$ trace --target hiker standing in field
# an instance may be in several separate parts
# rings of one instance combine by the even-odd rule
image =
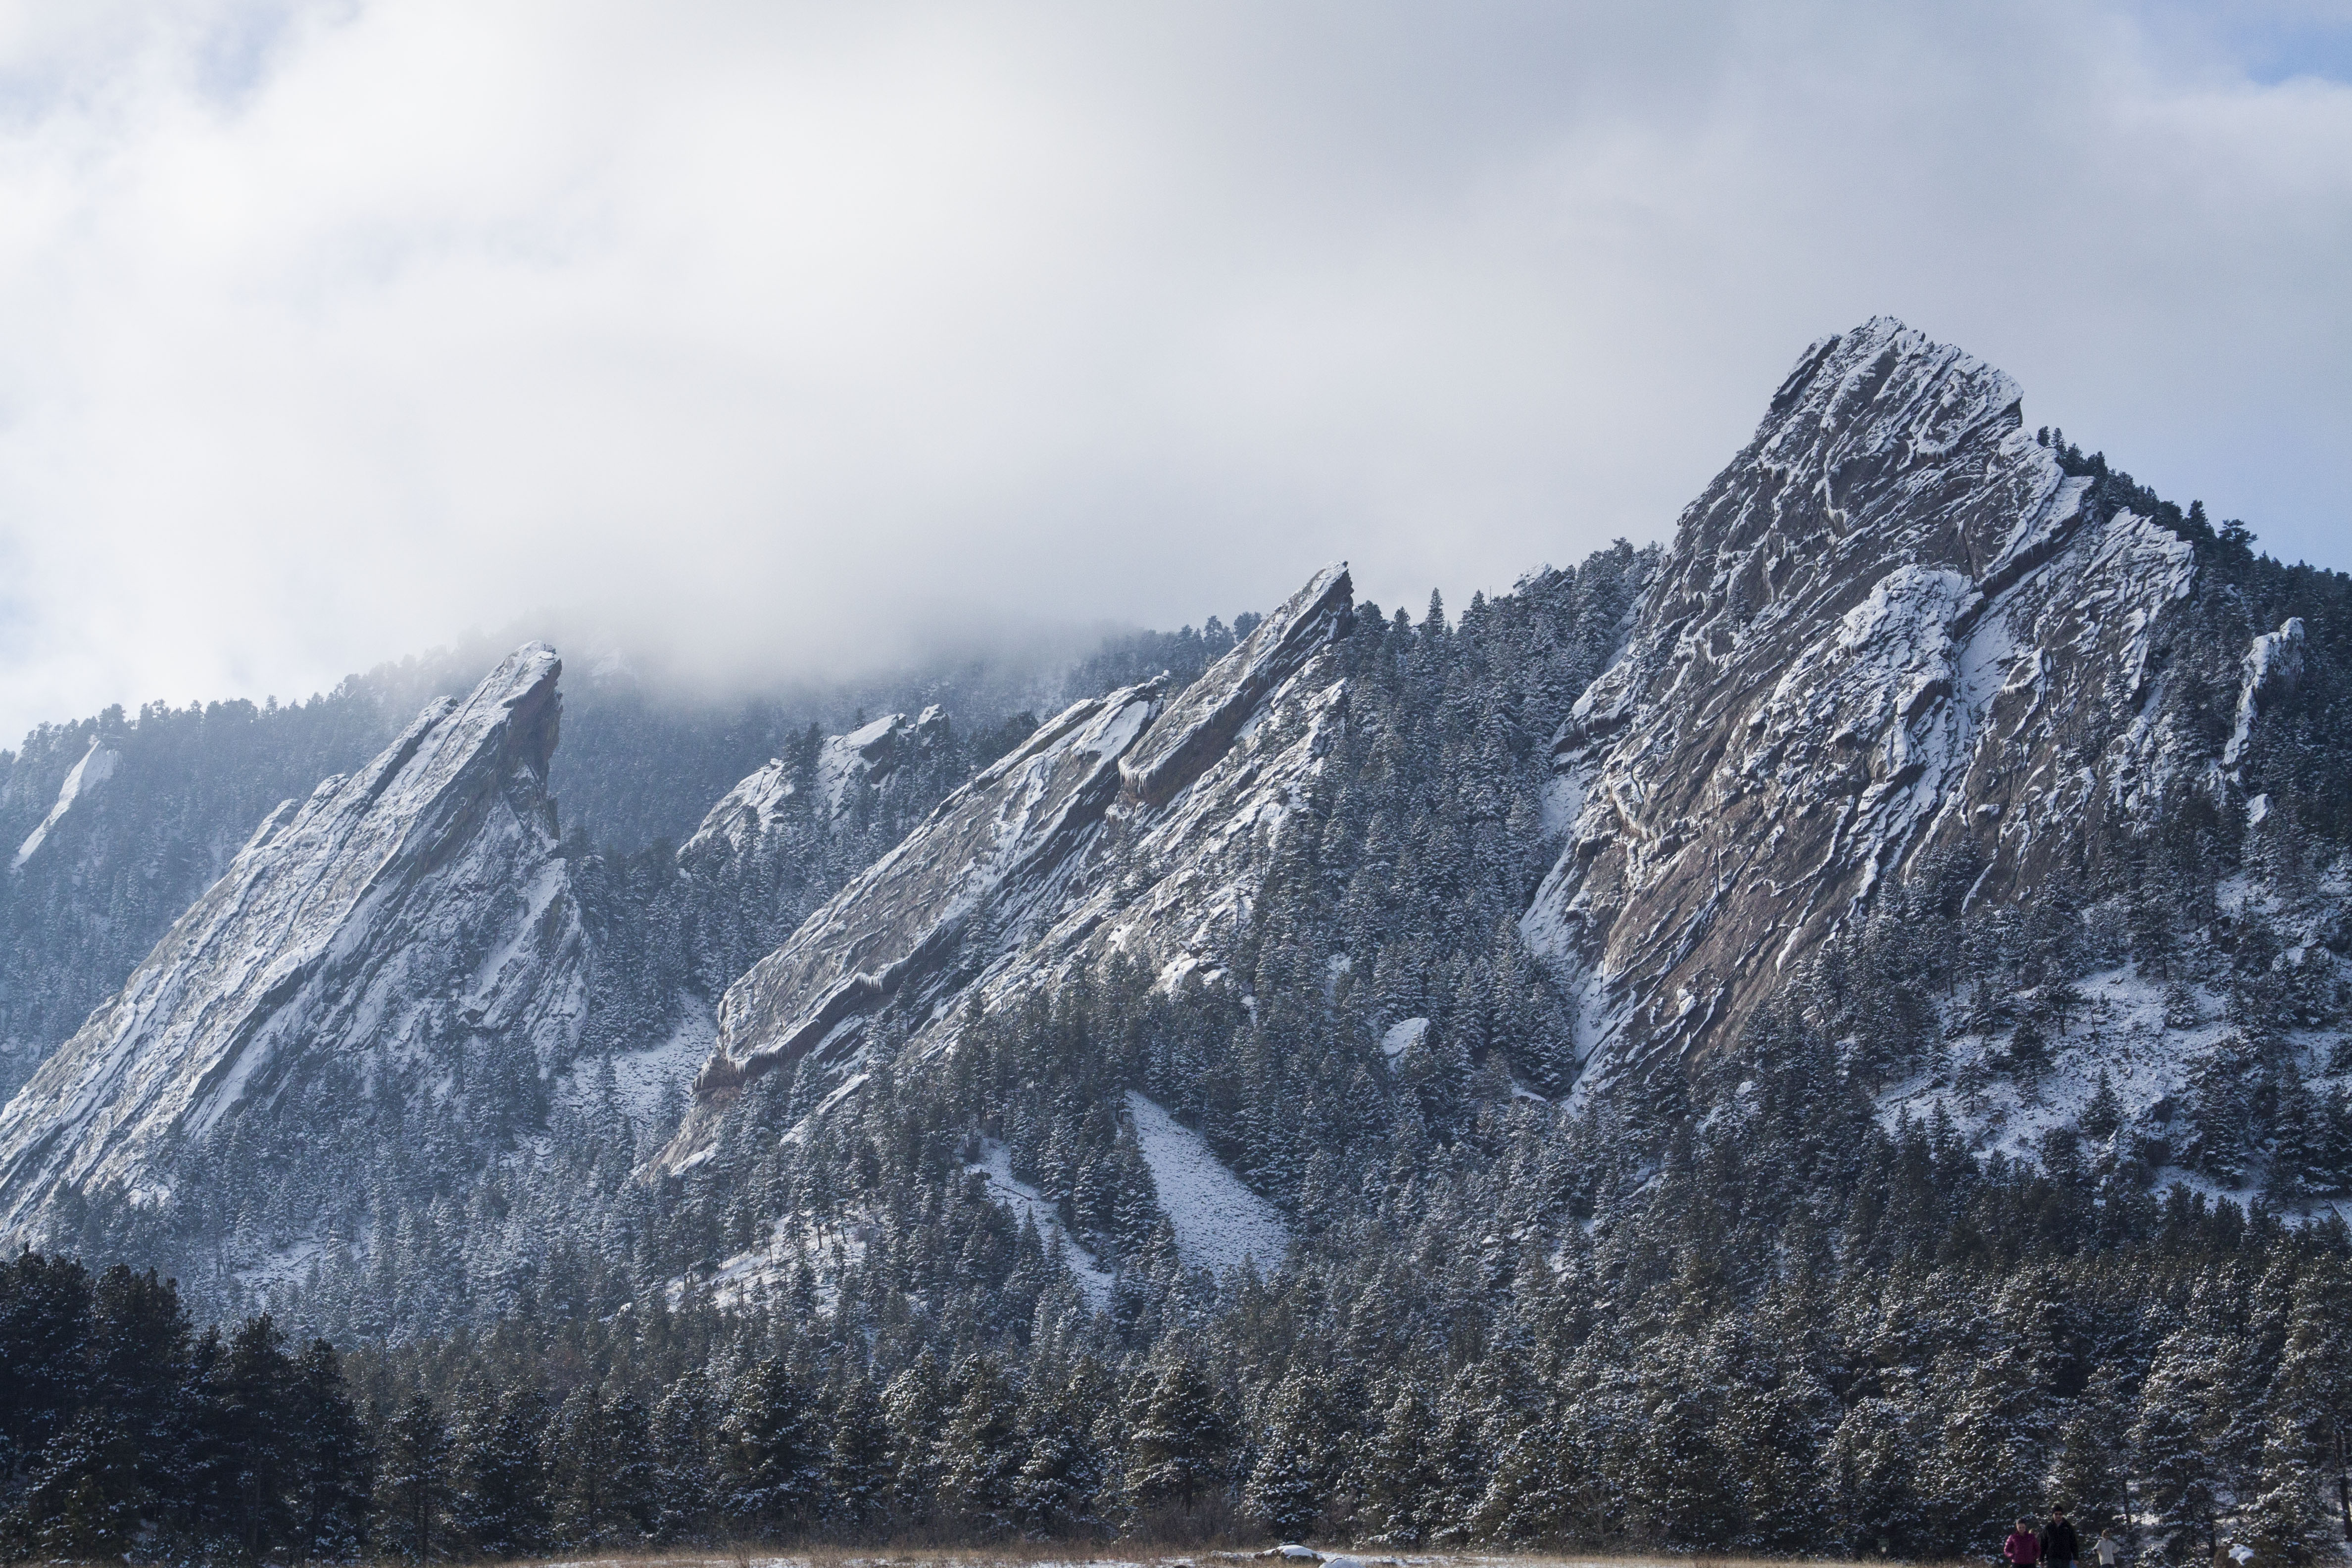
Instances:
[[[2054,1507],[2042,1533],[2042,1557],[2047,1568],[2077,1568],[2081,1552],[2079,1537],[2063,1507]]]
[[[2034,1532],[2032,1520],[2021,1518],[2015,1521],[2015,1528],[2003,1542],[2002,1556],[2011,1568],[2037,1568],[2042,1557],[2042,1542]]]
[[[2093,1546],[2093,1554],[2100,1568],[2115,1568],[2120,1555],[2120,1546],[2114,1539],[2110,1530],[2103,1527]]]

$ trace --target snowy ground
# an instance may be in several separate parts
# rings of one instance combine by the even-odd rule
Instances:
[[[681,1021],[668,1038],[639,1051],[616,1054],[612,1059],[619,1103],[632,1121],[642,1127],[662,1121],[668,1113],[681,1110],[695,1076],[709,1057],[716,1039],[715,1017],[709,1003],[688,996]],[[557,1098],[581,1105],[595,1088],[601,1064],[596,1058],[582,1058],[566,1073],[557,1089]]]
[[[1025,1215],[1037,1228],[1050,1253],[1058,1244],[1067,1264],[1095,1310],[1108,1310],[1114,1280],[1090,1252],[1064,1232],[1055,1205],[1034,1187],[1015,1178],[1012,1172],[1010,1148],[993,1139],[983,1142],[982,1162],[965,1167],[969,1173],[985,1176],[992,1199],[1018,1218]]]
[[[312,1268],[327,1257],[330,1244],[316,1238],[300,1238],[273,1251],[256,1263],[235,1271],[235,1277],[247,1289],[255,1291],[303,1285]]]
[[[780,1297],[791,1288],[800,1265],[808,1265],[819,1307],[829,1310],[836,1295],[838,1279],[845,1268],[864,1258],[874,1232],[870,1220],[848,1215],[822,1219],[804,1210],[774,1221],[767,1245],[728,1258],[709,1274],[671,1279],[665,1289],[671,1307],[678,1305],[690,1283],[709,1289],[713,1304],[729,1309],[741,1308],[768,1298]]]
[[[1018,1542],[965,1548],[822,1546],[785,1556],[761,1552],[660,1553],[554,1560],[543,1568],[598,1568],[609,1564],[643,1568],[1002,1568],[1012,1563],[1026,1568],[1240,1568],[1261,1563],[1276,1568],[1293,1563],[1299,1568],[1785,1568],[1811,1560],[1798,1558],[1754,1559],[1708,1554],[1675,1557],[1484,1553],[1405,1554],[1291,1547],[1292,1558],[1276,1549],[1225,1550],[1202,1548],[1182,1551],[1122,1543],[1124,1550],[1092,1549],[1076,1542]]]
[[[1181,1257],[1188,1263],[1222,1276],[1252,1258],[1262,1271],[1272,1272],[1286,1253],[1290,1238],[1281,1214],[1218,1161],[1201,1134],[1180,1124],[1162,1107],[1132,1089],[1126,1095],[1140,1152],[1154,1181],[1160,1204],[1172,1224]]]
[[[1966,1034],[1950,1042],[1947,1069],[1897,1085],[1880,1097],[1881,1122],[1891,1129],[1902,1114],[1925,1122],[1939,1104],[1976,1148],[2038,1161],[2048,1131],[2077,1121],[2105,1075],[2120,1101],[2126,1128],[2162,1133],[2170,1125],[2187,1137],[2191,1073],[2199,1058],[2231,1031],[2221,995],[2194,985],[2198,1021],[2190,1027],[2172,1028],[2165,1024],[2165,985],[2121,965],[2081,978],[2074,984],[2087,1001],[2064,1037],[2052,1038],[2053,1068],[2031,1095],[1989,1066],[2002,1039]],[[2325,1072],[2338,1037],[2332,1030],[2291,1031],[2306,1081],[2318,1093],[2340,1082]],[[2259,1170],[2250,1170],[2249,1184],[2232,1190],[2178,1166],[2167,1166],[2155,1175],[2158,1191],[2179,1182],[2205,1194],[2247,1203],[2260,1192]],[[1988,1064],[1982,1086],[1971,1091],[1960,1086],[1971,1062]]]

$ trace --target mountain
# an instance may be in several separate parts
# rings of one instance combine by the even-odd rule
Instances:
[[[556,655],[537,644],[520,650],[464,700],[434,702],[370,764],[278,806],[127,982],[0,1111],[0,1229],[16,1239],[73,1233],[79,1215],[120,1206],[165,1232],[228,1194],[188,1187],[186,1173],[227,1143],[286,1142],[300,1159],[277,1181],[331,1205],[335,1163],[366,1157],[366,1144],[328,1152],[314,1139],[344,1111],[404,1079],[439,1082],[456,1095],[467,1077],[540,1076],[568,1060],[584,1014],[584,952],[580,919],[544,783],[559,725]]]
[[[1879,320],[1813,345],[1665,547],[1614,546],[1458,606],[1383,612],[1332,566],[1266,617],[1107,647],[1045,721],[893,702],[788,729],[678,720],[645,690],[594,776],[630,836],[554,833],[554,657],[527,647],[467,699],[436,702],[376,762],[280,810],[0,1119],[0,1209],[16,1235],[176,1273],[200,1314],[257,1309],[344,1342],[382,1443],[421,1452],[453,1409],[474,1544],[518,1540],[484,1500],[539,1463],[562,1499],[498,1494],[573,1545],[614,1540],[586,1453],[633,1455],[627,1531],[677,1542],[804,1529],[964,1534],[1312,1532],[1405,1551],[1476,1542],[1952,1559],[1986,1548],[1985,1522],[2059,1501],[2134,1530],[2148,1561],[2205,1563],[2226,1540],[2289,1563],[2336,1548],[2352,1280],[2352,578],[2280,562],[2027,419],[2016,387],[1963,353]],[[49,735],[1,815],[26,879],[142,798],[141,724]],[[112,1447],[50,1439],[0,1478],[0,1532],[116,1475]],[[28,1256],[0,1274],[0,1301],[67,1300],[58,1264]],[[30,1312],[0,1311],[0,1368],[35,1366]],[[92,1322],[147,1289],[119,1274],[90,1290]],[[225,1365],[264,1363],[249,1324]]]
[[[1852,925],[1881,887],[1906,880],[1940,856],[1975,868],[1970,898],[2016,902],[2047,888],[2109,812],[2144,830],[2173,787],[2217,761],[2192,733],[2168,658],[2198,579],[2190,540],[2075,473],[2023,426],[2021,390],[2000,372],[1883,318],[1814,345],[1778,392],[1754,439],[1684,515],[1675,543],[1643,598],[1625,655],[1579,702],[1553,748],[1571,816],[1569,847],[1529,910],[1524,929],[1579,994],[1579,1051],[1611,1063],[1651,1050],[1683,1050],[1734,1033],[1832,934]]]
[[[391,742],[427,700],[465,695],[522,636],[495,646],[479,639],[355,674],[308,700],[144,705],[34,730],[13,753],[0,750],[0,1101],[125,980],[281,799],[305,794],[324,775],[355,770]],[[1129,682],[1165,667],[1192,674],[1231,645],[1231,634],[1213,616],[1204,629],[1105,637],[1081,658],[1062,645],[934,660],[851,682],[779,679],[765,689],[733,694],[687,692],[639,673],[609,647],[567,676],[565,736],[549,775],[576,850],[623,860],[684,839],[728,787],[765,761],[822,743],[827,728],[856,729],[868,709],[937,707],[958,725],[957,766],[974,747],[993,757],[1034,722],[1030,710]],[[848,877],[894,843],[906,828],[887,810],[803,870],[814,896],[780,892],[766,918],[730,913],[734,967],[709,982],[714,994]]]
[[[947,727],[943,712],[934,705],[912,721],[904,714],[887,714],[846,734],[824,738],[812,761],[774,759],[737,784],[713,805],[678,851],[681,863],[690,867],[715,858],[737,858],[755,853],[762,842],[783,830],[790,806],[807,792],[809,815],[829,825],[853,809],[853,788],[887,789],[907,771],[906,764],[920,763],[936,751]]]
[[[1222,937],[1246,906],[1265,844],[1321,758],[1324,730],[1339,710],[1335,687],[1315,683],[1313,661],[1349,625],[1350,580],[1343,565],[1325,570],[1171,700],[1156,680],[1072,705],[942,803],[929,818],[730,987],[719,1008],[719,1039],[697,1080],[698,1109],[664,1162],[673,1172],[709,1154],[718,1115],[750,1079],[813,1053],[838,1079],[853,1072],[869,1017],[884,1005],[910,1021],[922,1046],[968,993],[1001,1005],[1012,990],[1050,985],[1074,966],[1118,953],[1157,970],[1215,967]]]
[[[77,724],[40,727],[13,753],[0,756],[0,1097],[12,1092],[125,978],[191,903],[219,877],[258,823],[288,795],[307,792],[322,775],[356,767],[396,734],[416,702],[399,712],[374,684],[355,680],[307,702],[289,705],[218,702],[179,709],[153,703],[131,716],[116,708]]]
[[[1104,654],[1096,673],[1130,675],[1155,651],[1185,664],[1076,701],[1050,720],[962,731],[938,707],[793,733],[709,805],[681,847],[609,852],[555,836],[553,654],[529,648],[467,698],[440,700],[369,766],[279,810],[0,1121],[0,1212],[14,1235],[78,1236],[109,1256],[203,1239],[240,1289],[318,1287],[363,1319],[390,1257],[462,1258],[440,1311],[478,1311],[534,1279],[527,1228],[635,1236],[603,1291],[712,1268],[711,1237],[795,1246],[780,1212],[814,1134],[882,1072],[893,1095],[947,1093],[979,1058],[1066,1096],[1070,1124],[941,1107],[1005,1151],[998,1188],[1030,1191],[1111,1277],[1152,1250],[1147,1213],[1177,1221],[1171,1196],[1079,1201],[1091,1166],[1141,1192],[1168,1138],[1288,1216],[1514,1106],[1654,1117],[1722,1093],[1719,1074],[1822,1032],[1885,1111],[1949,1118],[1971,1143],[2032,1159],[2103,1089],[2117,1097],[2108,1142],[2146,1167],[2328,1190],[2336,1156],[2272,1152],[2282,1114],[2324,1131],[2336,1083],[2344,900],[2327,847],[2345,833],[2343,580],[2273,563],[2047,432],[2028,431],[2015,384],[1967,355],[1883,319],[1813,345],[1663,552],[1620,547],[1422,623],[1356,603],[1345,567],[1328,568],[1264,619]],[[136,729],[59,741],[19,858],[36,868],[130,773]]]
[[[1305,951],[1278,968],[1286,986],[1311,973],[1326,994],[1268,1048],[1313,1053],[1339,1011],[1337,1059],[1379,1060],[1354,1096],[1406,1077],[1454,1080],[1420,1108],[1433,1126],[1459,1116],[1463,1074],[1496,1067],[1524,1093],[1685,1103],[1721,1060],[1746,1059],[1795,1015],[1845,1034],[1863,1083],[1914,1114],[1952,1116],[1976,1143],[2027,1156],[2109,1085],[2129,1144],[2160,1166],[2241,1174],[2262,1131],[2210,1136],[2172,1117],[2198,1082],[2230,1080],[2223,1102],[2264,1106],[2304,1081],[2333,1093],[2344,900],[2305,840],[2318,822],[2342,822],[2342,787],[2314,773],[2309,752],[2344,701],[2344,580],[2256,560],[2235,528],[2218,531],[2023,419],[2021,393],[2000,371],[1883,318],[1812,345],[1775,395],[1755,437],[1685,512],[1671,549],[1587,575],[1626,588],[1622,617],[1570,616],[1589,669],[1550,734],[1538,812],[1477,794],[1524,777],[1536,663],[1503,679],[1493,736],[1446,776],[1412,779],[1379,832],[1348,804],[1393,789],[1384,730],[1429,723],[1438,695],[1423,689],[1384,724],[1366,705],[1383,676],[1444,663],[1442,632],[1381,626],[1361,655],[1345,572],[1326,572],[1181,693],[1150,682],[1073,707],[960,793],[728,989],[692,1116],[660,1163],[674,1173],[710,1159],[744,1086],[779,1068],[795,1068],[794,1120],[835,1104],[881,1059],[919,1074],[986,1019],[1010,1028],[1030,1001],[1130,973],[1156,994],[1269,1030],[1265,942],[1280,924]],[[1525,889],[1497,893],[1514,930],[1465,938],[1462,889],[1538,867]],[[2232,1033],[2250,987],[2293,996],[2286,1013]],[[2165,984],[2189,987],[2196,1026],[2156,1020]],[[1262,1159],[1239,1129],[1212,1139],[1240,1167]]]

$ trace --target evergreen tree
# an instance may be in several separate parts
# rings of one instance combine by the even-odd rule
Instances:
[[[374,1488],[375,1455],[344,1384],[339,1355],[329,1342],[319,1339],[303,1350],[293,1369],[288,1424],[294,1458],[289,1477],[294,1525],[291,1544],[299,1558],[342,1563],[355,1558],[368,1542],[370,1505]]]
[[[448,1476],[451,1445],[446,1424],[432,1401],[420,1394],[407,1401],[386,1423],[378,1490],[383,1541],[393,1552],[414,1562],[425,1562],[446,1549],[446,1521],[449,1504]]]
[[[892,1481],[888,1429],[878,1395],[864,1378],[853,1375],[835,1392],[824,1461],[824,1489],[829,1517],[856,1527],[868,1527],[883,1517],[890,1506]]]
[[[1229,1426],[1217,1388],[1182,1349],[1171,1345],[1157,1366],[1144,1369],[1133,1415],[1125,1484],[1130,1508],[1146,1514],[1171,1507],[1187,1511],[1222,1478]]]
[[[2201,1417],[2211,1386],[2212,1366],[2222,1351],[2207,1324],[2194,1319],[2162,1341],[2142,1386],[2137,1416],[2130,1433],[2134,1469],[2141,1489],[2142,1508],[2164,1532],[2167,1557],[2175,1562],[2210,1561],[2221,1506],[2215,1468],[2202,1443]]]
[[[1276,1386],[1256,1434],[1256,1455],[1242,1492],[1242,1509],[1252,1521],[1280,1540],[1298,1540],[1307,1535],[1325,1507],[1333,1472],[1342,1461],[1319,1378],[1296,1371]]]
[[[1023,1458],[1016,1443],[1016,1404],[994,1360],[977,1354],[959,1363],[951,1381],[953,1402],[948,1422],[938,1438],[940,1475],[945,1496],[953,1499],[964,1528],[984,1538],[1002,1532],[1013,1521],[1017,1473]]]
[[[697,1370],[678,1379],[663,1397],[654,1414],[656,1533],[667,1542],[697,1540],[707,1535],[715,1506],[716,1486],[711,1461],[719,1423],[714,1400],[706,1381]]]
[[[468,1415],[457,1448],[458,1483],[454,1512],[457,1529],[483,1552],[513,1557],[535,1552],[548,1536],[551,1514],[546,1440],[551,1415],[545,1396],[537,1387],[520,1386],[479,1400]]]
[[[722,1431],[726,1454],[727,1514],[741,1527],[768,1534],[804,1528],[819,1513],[825,1453],[815,1402],[802,1377],[782,1359],[772,1356],[761,1361],[739,1383]]]

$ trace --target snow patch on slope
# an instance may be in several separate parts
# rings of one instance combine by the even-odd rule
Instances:
[[[677,1026],[665,1040],[639,1050],[617,1053],[611,1058],[619,1108],[639,1127],[657,1123],[683,1109],[684,1098],[716,1038],[715,1016],[710,1003],[689,995]],[[583,1058],[566,1073],[558,1094],[576,1105],[585,1105],[594,1089],[602,1060]]]
[[[104,747],[94,737],[89,750],[75,764],[63,781],[58,798],[47,814],[21,844],[12,861],[12,869],[21,868],[44,843],[48,834],[84,794],[93,791],[113,775],[121,760],[121,752]]]
[[[1049,1258],[1058,1252],[1087,1297],[1089,1305],[1098,1311],[1108,1310],[1114,1278],[1102,1268],[1091,1252],[1077,1243],[1063,1227],[1055,1205],[1037,1189],[1012,1173],[1010,1148],[995,1139],[982,1143],[981,1162],[965,1166],[968,1173],[984,1176],[992,1201],[1018,1217],[1025,1215],[1045,1240]]]
[[[1424,1037],[1432,1021],[1424,1016],[1402,1020],[1392,1025],[1384,1032],[1380,1047],[1384,1057],[1393,1063]]]
[[[2188,987],[2198,1015],[2192,1024],[2167,1022],[2167,984],[2116,965],[2075,981],[2084,1002],[2066,1033],[2053,1038],[2051,1068],[2030,1090],[2022,1088],[1997,1066],[2006,1037],[1965,1034],[1949,1043],[1949,1069],[1896,1085],[1879,1098],[1879,1120],[1890,1131],[1904,1116],[1924,1124],[1940,1108],[1971,1148],[2039,1163],[2050,1131],[2077,1123],[2105,1077],[2116,1094],[2122,1119],[2121,1137],[2142,1131],[2180,1141],[2189,1137],[2197,1063],[2232,1033],[2222,997],[2201,984]],[[2336,1037],[2322,1030],[2290,1029],[2285,1037],[2305,1086],[2323,1096],[2347,1079],[2327,1070]],[[2263,1183],[2258,1161],[2250,1163],[2247,1185],[2232,1189],[2176,1164],[2153,1172],[2153,1187],[2159,1192],[2179,1182],[2211,1196],[2229,1196],[2242,1204],[2260,1192]],[[1980,1084],[1972,1089],[1961,1086],[1972,1067]]]
[[[1280,1264],[1289,1247],[1288,1228],[1278,1211],[1217,1159],[1202,1135],[1178,1122],[1165,1109],[1136,1090],[1126,1095],[1140,1153],[1152,1176],[1160,1204],[1174,1228],[1179,1251],[1185,1262],[1222,1276],[1253,1259],[1260,1269],[1270,1271]]]

